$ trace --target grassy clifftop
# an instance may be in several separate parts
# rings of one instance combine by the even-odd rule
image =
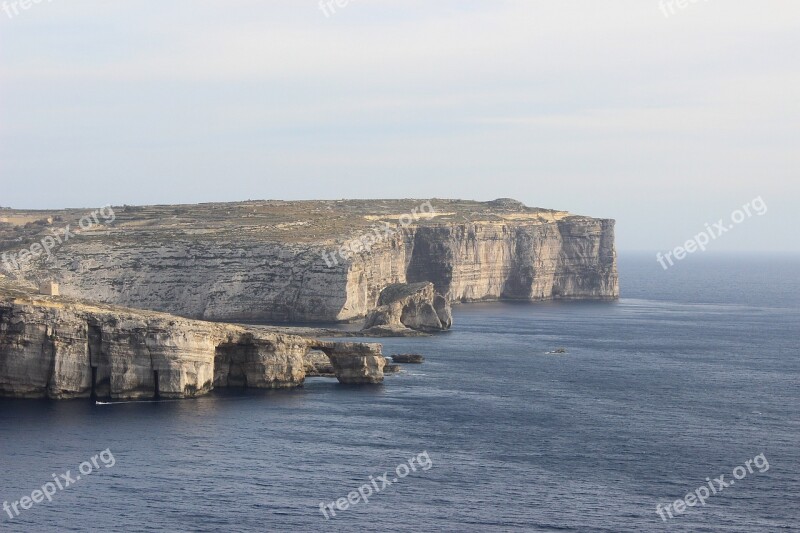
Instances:
[[[101,236],[122,240],[183,238],[200,240],[241,239],[291,243],[328,242],[364,232],[383,222],[394,224],[412,219],[414,225],[431,225],[483,221],[550,221],[568,216],[567,212],[527,207],[509,198],[487,202],[441,199],[402,199],[398,200],[255,201],[185,205],[113,206],[113,221],[99,217],[100,223],[80,231],[81,237]],[[68,223],[73,231],[79,228],[79,220],[97,209],[88,208],[43,211],[0,209],[0,251],[23,247],[53,233],[61,234]]]

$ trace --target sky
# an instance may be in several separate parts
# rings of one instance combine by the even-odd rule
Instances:
[[[619,250],[670,250],[757,198],[769,209],[745,219],[708,246],[715,251],[800,251],[797,216],[800,211],[800,1],[698,0],[679,6],[677,0],[340,0],[329,8],[315,0],[114,0],[43,0],[24,9],[16,0],[0,0],[0,206],[34,209],[270,199],[408,198],[518,199],[528,205],[616,219]]]

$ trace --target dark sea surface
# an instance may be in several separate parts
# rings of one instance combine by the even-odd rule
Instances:
[[[287,391],[224,392],[196,400],[94,406],[91,402],[0,401],[0,501],[15,501],[69,470],[74,478],[81,463],[109,448],[115,466],[103,466],[13,519],[0,514],[0,531],[612,531],[800,531],[800,258],[788,256],[691,256],[665,272],[652,255],[620,254],[623,299],[610,303],[475,304],[456,307],[454,331],[431,338],[385,340],[384,353],[420,352],[428,360],[374,388],[348,388],[324,378],[308,379],[304,388]],[[709,499],[664,522],[656,511],[721,476],[729,483],[734,469],[763,453],[770,469],[756,469]],[[430,461],[381,491],[326,520],[319,504],[333,502],[388,472],[391,482],[398,466],[426,451]],[[567,355],[545,354],[558,347],[567,347]]]

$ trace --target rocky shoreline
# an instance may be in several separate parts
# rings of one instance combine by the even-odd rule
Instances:
[[[0,280],[0,397],[65,399],[93,397],[103,399],[186,398],[201,396],[216,388],[284,388],[301,386],[306,376],[305,355],[313,349],[328,357],[335,376],[343,384],[371,384],[383,382],[385,361],[380,344],[323,341],[291,334],[264,331],[259,328],[192,320],[161,313],[102,305],[63,297],[38,295],[30,288]]]
[[[5,210],[0,221],[0,246],[5,274],[0,276],[0,397],[65,399],[72,398],[134,399],[198,397],[216,388],[284,388],[301,386],[307,376],[334,376],[343,384],[377,384],[400,368],[386,360],[378,343],[322,341],[317,338],[418,336],[446,331],[452,327],[451,304],[486,300],[615,299],[619,294],[613,221],[574,216],[566,212],[532,208],[510,199],[482,202],[433,199],[418,213],[419,200],[278,202],[270,201],[188,206],[105,207],[105,223],[87,227],[79,236],[45,249],[54,224],[68,224],[81,210],[34,212]],[[364,320],[361,331],[321,327],[292,327],[278,325],[289,320],[296,323],[350,322]],[[335,262],[320,260],[331,247],[339,251]]]

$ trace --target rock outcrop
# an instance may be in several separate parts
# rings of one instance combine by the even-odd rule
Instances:
[[[392,363],[391,359],[386,359],[386,364],[384,367],[384,374],[392,374],[401,373],[402,369],[401,365]]]
[[[0,266],[9,277],[39,282],[51,280],[59,283],[63,295],[111,304],[160,311],[198,319],[269,323],[346,321],[363,318],[377,306],[380,293],[390,284],[428,282],[449,302],[492,300],[543,300],[557,298],[615,299],[619,295],[613,220],[574,216],[566,212],[530,208],[507,198],[488,203],[432,199],[422,214],[422,200],[379,200],[288,202],[268,201],[174,206],[116,207],[106,223],[92,226],[60,244],[31,259],[29,251],[71,222],[74,233],[85,210],[42,212],[5,210],[0,225]]]
[[[383,371],[386,361],[381,352],[381,345],[374,343],[334,343],[316,342],[314,347],[324,352],[329,356],[337,378],[342,384],[372,384],[381,383],[384,378]]]
[[[450,304],[443,296],[435,292],[434,285],[428,282],[409,284],[392,284],[385,288],[381,293],[378,300],[378,307],[370,312],[367,316],[363,329],[368,332],[376,328],[383,328],[392,331],[410,329],[426,332],[444,331],[450,328],[452,324],[452,316]]]
[[[424,361],[424,356],[417,354],[397,354],[391,356],[392,361],[396,363],[411,364],[422,364]]]
[[[383,378],[384,359],[378,344],[323,342],[298,336],[227,324],[204,322],[159,313],[97,305],[65,298],[42,296],[0,281],[0,397],[61,399],[94,397],[118,399],[165,398],[184,398],[202,395],[217,387],[279,388],[301,386],[306,375],[304,356],[312,349],[320,350],[330,358],[335,374],[342,383],[379,383]]]

